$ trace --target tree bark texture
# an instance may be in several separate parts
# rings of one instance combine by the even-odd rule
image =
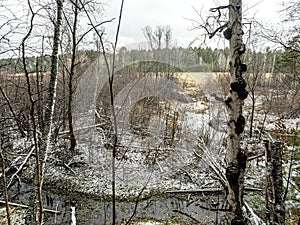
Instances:
[[[283,198],[283,189],[282,166],[282,146],[281,142],[276,141],[269,144],[269,140],[265,142],[266,152],[266,212],[267,224],[272,225],[278,225],[285,224],[285,208]]]
[[[242,225],[248,223],[242,212],[243,203],[244,173],[246,166],[247,155],[241,148],[240,142],[241,140],[241,134],[243,133],[245,124],[245,119],[242,114],[242,108],[243,102],[247,97],[248,93],[246,90],[246,83],[242,75],[246,70],[246,65],[242,63],[241,58],[245,51],[245,46],[242,38],[243,34],[242,25],[242,0],[229,0],[229,23],[226,32],[231,34],[226,36],[230,41],[230,45],[231,59],[229,64],[230,68],[231,83],[230,86],[230,93],[225,102],[226,103],[229,119],[227,129],[227,135],[228,133],[227,141],[228,147],[226,155],[226,160],[227,166],[226,170],[227,186],[227,208],[228,210],[226,214],[227,220],[227,224],[232,224],[230,225],[238,224]]]
[[[6,212],[7,224],[10,225],[11,225],[11,219],[9,203],[8,199],[7,186],[6,172],[5,167],[5,160],[4,155],[2,151],[2,146],[0,146],[0,156],[2,167],[2,183],[3,195],[5,202]],[[0,140],[0,145],[2,145],[2,143]]]
[[[40,225],[44,224],[44,211],[42,205],[42,189],[43,181],[48,154],[50,146],[51,132],[53,116],[55,104],[57,77],[58,50],[60,38],[60,29],[62,21],[63,0],[56,0],[57,8],[57,14],[56,21],[54,25],[54,33],[52,50],[51,61],[51,68],[49,86],[47,103],[45,111],[44,122],[44,126],[42,130],[42,136],[40,142],[37,141],[36,127],[34,115],[34,109],[33,107],[34,103],[31,96],[30,89],[30,82],[28,77],[28,73],[26,73],[26,66],[24,62],[25,73],[27,78],[28,87],[30,98],[32,102],[32,108],[31,115],[34,127],[35,148],[36,160],[36,166],[35,170],[36,172],[33,179],[33,189],[29,201],[29,206],[27,214],[25,220],[26,225],[38,224]],[[39,204],[40,211],[37,210],[37,204]],[[23,52],[25,52],[25,46],[23,43]],[[25,59],[23,54],[23,58]]]
[[[42,159],[42,180],[44,175],[45,170],[45,166],[47,159],[50,146],[52,126],[53,122],[53,116],[54,112],[56,95],[57,77],[58,52],[59,46],[62,20],[63,4],[63,0],[56,0],[57,8],[57,14],[56,21],[54,25],[54,32],[52,52],[51,59],[51,68],[49,86],[48,93],[47,106],[45,110],[44,125],[44,131],[42,135],[42,146],[41,151],[42,155],[41,159]]]

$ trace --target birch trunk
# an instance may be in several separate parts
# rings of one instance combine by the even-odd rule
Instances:
[[[25,224],[28,225],[37,224],[41,225],[44,224],[44,211],[42,205],[42,188],[46,165],[46,163],[50,147],[51,147],[51,137],[52,123],[54,111],[56,93],[57,75],[58,50],[60,38],[60,31],[62,20],[63,0],[56,0],[57,8],[57,14],[56,21],[54,24],[54,32],[52,52],[51,59],[51,68],[49,85],[47,105],[46,106],[44,120],[44,124],[40,146],[36,146],[36,155],[37,161],[35,170],[37,171],[34,176],[33,181],[33,190],[29,200],[30,203],[27,215],[26,214]],[[37,209],[37,202],[41,206],[39,212]],[[34,110],[31,113],[34,121]],[[35,143],[39,143],[36,140]],[[27,83],[29,84],[29,80]]]
[[[248,93],[245,89],[246,87],[246,83],[241,74],[245,71],[245,66],[241,61],[241,57],[245,50],[242,37],[243,33],[242,28],[242,0],[229,0],[229,21],[228,28],[231,33],[230,42],[230,47],[231,57],[229,65],[230,67],[231,85],[230,86],[231,90],[226,102],[229,118],[227,132],[228,136],[227,141],[228,147],[226,155],[226,160],[227,166],[226,170],[227,186],[227,208],[228,210],[226,214],[227,220],[227,224],[232,224],[230,225],[238,224],[242,225],[248,223],[242,212],[243,203],[244,173],[246,165],[246,154],[241,148],[240,144],[241,138],[241,134],[244,132],[245,120],[242,113],[243,100],[247,98]]]
[[[57,8],[57,14],[56,21],[54,25],[54,32],[52,52],[51,59],[51,68],[49,85],[48,92],[47,106],[45,111],[44,126],[44,131],[42,134],[42,146],[41,150],[42,156],[42,164],[41,168],[42,172],[41,175],[43,180],[45,170],[45,166],[47,159],[50,146],[52,126],[53,126],[53,117],[55,105],[56,96],[57,78],[58,51],[60,39],[60,34],[62,19],[63,4],[63,0],[56,0]]]

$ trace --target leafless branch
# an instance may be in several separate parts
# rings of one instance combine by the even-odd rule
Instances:
[[[21,170],[22,172],[22,170],[30,157],[35,149],[33,148],[32,148],[25,158],[22,163],[14,174],[11,176],[10,181],[8,184],[8,186],[9,188],[12,183],[14,179],[18,174]]]

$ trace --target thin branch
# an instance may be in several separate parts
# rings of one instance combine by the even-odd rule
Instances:
[[[228,25],[228,23],[226,23],[222,25],[216,29],[212,32],[209,33],[209,37],[210,39],[214,37],[215,36],[217,32],[222,32]]]
[[[96,25],[94,25],[83,34],[82,35],[78,40],[76,44],[77,45],[79,44],[86,35],[96,28],[106,23],[112,22],[115,18],[113,18],[109,20],[106,20]]]
[[[221,11],[222,9],[226,9],[230,7],[232,5],[227,5],[225,6],[221,6],[213,8],[210,9],[210,11],[214,13],[214,12],[218,12],[218,19],[216,20],[219,20],[221,16]]]
[[[26,135],[21,125],[20,121],[17,117],[11,104],[10,105],[10,101],[8,97],[2,88],[0,84],[0,90],[6,102],[7,103],[11,113],[17,124],[17,125],[22,137],[25,137]]]
[[[117,31],[113,48],[113,49],[112,69],[110,67],[106,53],[103,40],[102,41],[102,36],[96,28],[87,10],[81,0],[80,1],[81,5],[87,16],[93,29],[94,29],[99,38],[100,42],[103,52],[102,52],[104,59],[107,71],[107,73],[109,80],[110,99],[111,103],[111,109],[113,118],[114,130],[113,140],[112,161],[112,200],[113,204],[112,208],[112,224],[114,225],[116,222],[116,201],[115,180],[116,173],[115,162],[118,139],[118,132],[117,121],[114,103],[113,85],[114,75],[115,65],[116,49],[118,41],[121,22],[124,2],[124,0],[122,0],[120,9],[119,16]]]
[[[200,224],[200,221],[199,221],[190,215],[184,212],[177,210],[173,210],[173,212],[178,213],[187,217],[191,219],[195,222],[199,224]]]
[[[125,225],[131,224],[130,223],[131,221],[135,215],[137,211],[138,204],[141,196],[150,180],[150,179],[152,175],[152,173],[151,173],[142,189],[141,190],[138,195],[135,202],[135,207],[133,212],[131,216],[128,220]]]

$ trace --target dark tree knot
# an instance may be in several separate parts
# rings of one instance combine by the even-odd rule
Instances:
[[[242,73],[247,71],[247,65],[243,63],[240,65],[240,72]]]
[[[227,97],[227,99],[225,101],[226,106],[229,108],[231,108],[232,98],[231,97]]]
[[[232,91],[237,92],[238,95],[241,100],[245,100],[246,99],[248,95],[248,91],[245,89],[247,85],[244,79],[240,76],[241,77],[237,77],[235,81],[233,81],[230,85]]]
[[[244,169],[246,168],[247,156],[246,152],[242,149],[241,148],[237,155],[238,163],[240,169]]]
[[[245,117],[244,119],[243,115],[239,115],[239,117],[238,117],[236,122],[235,123],[235,133],[239,135],[239,134],[243,133],[245,125]]]
[[[237,182],[238,182],[238,178],[240,174],[240,170],[238,165],[237,164],[232,162],[233,163],[230,163],[228,167],[226,169],[226,177],[228,181],[232,187],[236,186]]]
[[[230,84],[232,91],[238,92],[239,90],[244,89],[246,88],[246,84],[245,80],[241,77],[237,77],[235,81],[234,81]]]
[[[230,40],[232,36],[232,29],[228,27],[228,28],[223,31],[223,36],[224,34],[225,39]]]

